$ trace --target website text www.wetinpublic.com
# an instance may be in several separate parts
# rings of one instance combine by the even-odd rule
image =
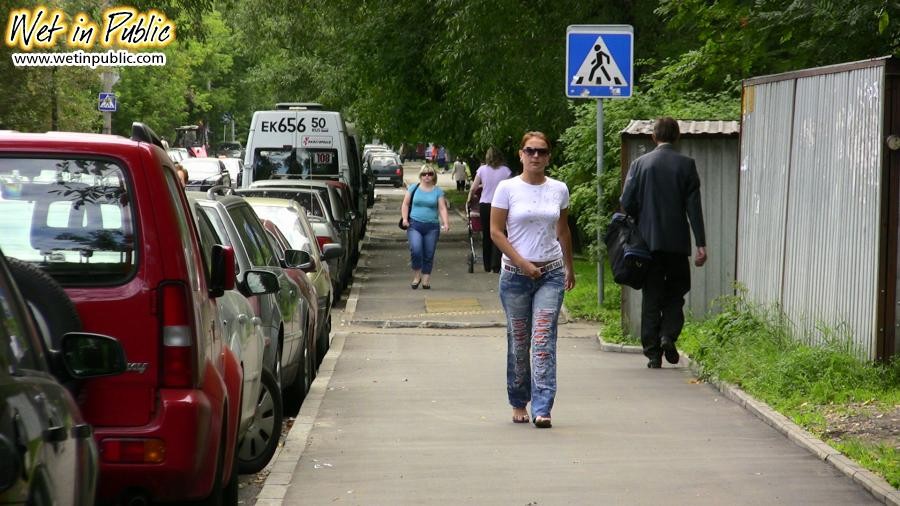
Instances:
[[[125,50],[109,50],[105,52],[86,52],[78,50],[73,52],[51,53],[12,53],[13,66],[20,67],[74,66],[86,66],[92,68],[100,66],[164,66],[166,62],[166,54],[154,52],[142,53],[135,53]]]

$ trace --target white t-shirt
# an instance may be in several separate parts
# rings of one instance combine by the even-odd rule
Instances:
[[[562,257],[562,249],[557,237],[556,226],[560,216],[561,209],[567,209],[569,204],[569,192],[565,183],[548,177],[543,184],[537,185],[527,184],[519,176],[499,182],[490,206],[508,210],[506,227],[509,241],[518,253],[528,261],[543,262],[555,260]],[[509,258],[504,253],[503,260],[509,262]]]

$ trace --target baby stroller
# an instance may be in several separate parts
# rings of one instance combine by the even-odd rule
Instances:
[[[468,273],[473,273],[475,264],[480,259],[476,253],[476,242],[481,235],[482,231],[482,223],[479,208],[479,203],[481,192],[481,188],[472,193],[472,197],[466,204],[467,230],[470,249],[467,256]]]

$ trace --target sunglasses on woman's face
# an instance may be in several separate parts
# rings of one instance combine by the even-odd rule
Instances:
[[[433,176],[436,174],[433,172],[425,172],[420,175],[424,176]]]
[[[525,155],[530,157],[535,156],[543,157],[549,155],[550,150],[546,148],[537,148],[528,146],[521,149]]]

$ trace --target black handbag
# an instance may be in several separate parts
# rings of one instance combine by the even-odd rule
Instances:
[[[418,187],[417,183],[413,188],[411,194],[410,203],[410,207],[409,211],[411,212],[412,204],[414,197],[416,191]],[[398,225],[401,230],[406,230],[409,228],[406,226],[404,226],[402,216],[402,212],[399,220]]]
[[[643,287],[652,262],[652,256],[646,243],[640,233],[634,218],[622,213],[615,213],[607,228],[604,240],[614,280],[618,284],[628,286],[638,290]]]

